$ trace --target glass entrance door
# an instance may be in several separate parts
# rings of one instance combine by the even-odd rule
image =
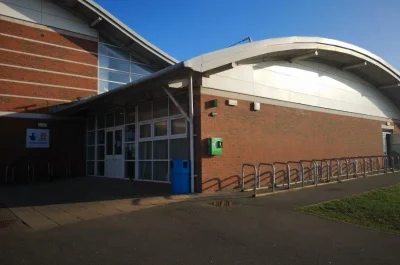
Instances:
[[[111,128],[106,130],[106,140],[105,171],[105,176],[109,177],[120,178],[124,178],[124,168],[123,145],[123,127],[117,127]]]

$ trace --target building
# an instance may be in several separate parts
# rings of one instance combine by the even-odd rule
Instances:
[[[340,41],[314,37],[295,37],[264,40],[236,46],[201,55],[179,63],[140,37],[92,1],[75,0],[59,1],[1,1],[0,32],[2,57],[1,70],[1,122],[6,129],[1,131],[2,160],[9,164],[19,164],[22,171],[28,163],[42,164],[45,176],[47,161],[59,165],[61,172],[68,163],[73,175],[81,174],[129,179],[169,184],[169,162],[173,159],[189,159],[191,167],[191,190],[200,192],[230,189],[239,186],[241,164],[266,162],[391,154],[397,153],[397,142],[391,142],[389,136],[398,133],[400,73],[381,58],[363,49]],[[37,128],[46,123],[50,136],[49,148],[26,148],[28,130]],[[34,16],[17,4],[33,5],[34,2],[41,2],[40,16]],[[214,137],[221,155],[209,155],[208,140]],[[50,16],[63,17],[67,22],[61,23]]]

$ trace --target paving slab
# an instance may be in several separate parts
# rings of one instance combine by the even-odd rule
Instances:
[[[31,207],[12,207],[14,208],[9,208],[15,215],[30,227],[35,230],[50,229],[58,226],[58,224],[48,218],[33,208]]]
[[[46,206],[37,206],[33,207],[34,209],[59,225],[65,225],[75,223],[81,221],[81,220],[74,216],[68,213],[67,213],[61,209],[56,205],[50,205]]]
[[[104,216],[93,211],[89,210],[79,203],[75,203],[77,204],[65,204],[57,205],[57,208],[69,214],[70,215],[75,217],[81,220],[90,220],[102,217]]]

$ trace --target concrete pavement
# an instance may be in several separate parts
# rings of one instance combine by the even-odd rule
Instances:
[[[294,210],[298,207],[350,195],[400,182],[400,174],[391,174],[301,190],[258,198],[226,197],[218,199],[235,201],[230,207],[215,207],[211,205],[215,198],[203,198],[196,200],[164,205],[63,226],[51,229],[27,233],[10,232],[1,234],[0,251],[5,254],[0,255],[0,264],[174,264],[342,264],[399,264],[400,254],[398,250],[399,236],[322,218]]]

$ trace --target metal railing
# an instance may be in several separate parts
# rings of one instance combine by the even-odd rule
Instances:
[[[55,176],[54,171],[54,163],[49,161],[45,163],[38,163],[28,162],[25,164],[5,164],[5,171],[4,178],[0,179],[0,184],[31,183],[45,180],[49,181],[53,180]],[[64,177],[68,178],[71,177],[71,165],[69,161],[64,161],[64,162],[56,164],[59,173],[62,173],[56,176],[60,177]],[[40,169],[43,165],[42,169],[44,169],[42,172],[46,170],[45,168],[47,167],[47,177],[45,172],[40,179]],[[37,172],[39,172],[39,180],[37,177]],[[38,165],[39,169],[38,171],[36,166]]]
[[[245,168],[249,167],[253,169],[253,177],[254,184],[252,188],[246,190],[253,190],[254,194],[253,196],[257,196],[257,191],[263,189],[267,189],[271,188],[272,192],[275,192],[276,188],[286,187],[288,190],[293,185],[299,184],[303,187],[309,182],[314,182],[314,186],[318,186],[320,180],[324,179],[328,182],[335,177],[333,173],[333,164],[336,164],[337,169],[336,174],[337,181],[340,181],[344,176],[346,179],[357,178],[361,176],[365,178],[368,175],[375,175],[380,174],[382,168],[384,173],[388,173],[389,168],[391,173],[400,172],[400,156],[361,156],[357,157],[347,157],[316,160],[306,160],[282,162],[264,163],[259,163],[257,168],[255,165],[246,163],[242,165],[241,191],[245,191]],[[271,185],[262,186],[261,183],[262,176],[267,173],[270,173]],[[278,185],[276,179],[277,173],[283,171],[283,183]],[[286,168],[283,170],[277,171],[276,166],[278,165],[282,165]],[[297,175],[295,179],[292,182],[292,171],[295,170]],[[308,174],[311,178],[306,179],[306,169],[308,169]],[[297,169],[289,167],[294,164],[298,165]],[[269,167],[270,171],[263,171],[265,167]],[[310,167],[306,167],[307,163]],[[352,171],[349,170],[351,166]],[[376,168],[374,161],[377,165]],[[397,164],[395,163],[397,158]]]

